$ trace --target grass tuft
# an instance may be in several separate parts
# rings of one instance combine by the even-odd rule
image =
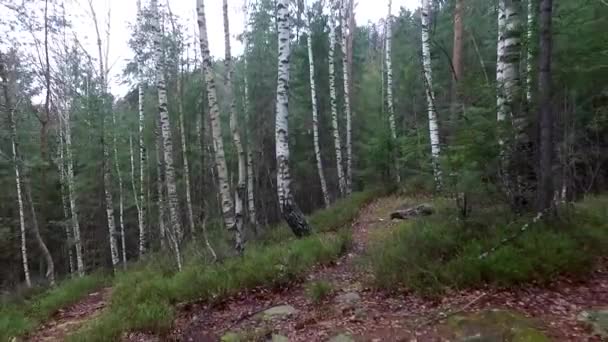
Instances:
[[[330,296],[334,291],[332,284],[326,281],[320,280],[321,281],[316,281],[308,283],[305,288],[306,294],[314,304],[318,304]]]

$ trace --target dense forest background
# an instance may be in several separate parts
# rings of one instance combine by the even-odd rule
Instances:
[[[341,190],[332,119],[331,83],[335,84],[337,117],[342,156],[348,156],[345,92],[352,108],[352,179],[348,190],[359,190],[387,183],[409,193],[442,195],[458,203],[464,216],[483,202],[505,203],[516,212],[546,210],[537,200],[542,172],[552,174],[551,201],[569,201],[608,189],[608,21],[608,6],[603,0],[562,0],[553,2],[550,60],[549,122],[541,120],[543,89],[539,88],[541,50],[538,1],[505,1],[518,10],[519,21],[509,26],[505,40],[520,37],[502,62],[498,50],[500,0],[432,1],[426,24],[422,26],[420,9],[413,12],[402,8],[379,23],[354,23],[355,4],[331,7],[327,1],[292,2],[289,98],[289,142],[292,185],[295,201],[305,214],[325,206],[315,151],[310,79],[315,80],[318,117],[318,144],[330,203],[346,195]],[[124,71],[124,80],[135,87],[120,99],[107,92],[107,62],[103,57],[104,32],[101,26],[99,51],[86,51],[62,14],[63,1],[1,2],[2,11],[12,11],[19,20],[3,23],[37,38],[35,46],[24,46],[7,34],[0,37],[3,90],[0,100],[0,188],[0,289],[9,291],[24,284],[23,247],[34,285],[47,283],[50,254],[57,278],[111,268],[156,253],[178,240],[183,253],[198,249],[207,234],[220,256],[232,255],[232,234],[226,234],[216,155],[218,145],[212,134],[215,123],[203,74],[205,63],[197,40],[164,3],[157,12],[146,1],[132,27],[131,45],[137,56]],[[245,208],[242,212],[245,241],[250,241],[283,219],[277,195],[277,165],[275,133],[277,66],[277,7],[274,0],[249,2],[246,32],[232,32],[245,42],[245,52],[236,58],[210,61],[219,101],[219,119],[231,192],[239,188],[239,152],[233,143],[234,130],[240,132],[248,167]],[[497,93],[505,92],[497,75],[497,65],[516,64],[507,120],[497,120]],[[166,79],[169,132],[160,132],[158,74]],[[428,104],[429,84],[423,64],[423,26],[428,29],[432,73],[432,104]],[[167,137],[171,137],[177,200],[172,203],[165,157]],[[541,164],[541,132],[544,124],[552,126],[551,157],[549,164]],[[428,111],[431,105],[437,116],[440,155],[432,153]],[[335,67],[334,82],[330,82],[330,22],[336,22],[338,48],[333,49]],[[454,17],[457,4],[462,22],[461,51],[454,49]],[[175,205],[184,236],[175,231],[170,206]],[[391,27],[390,76],[387,67],[387,27]],[[310,75],[308,40],[310,34],[314,76]],[[234,104],[237,126],[231,129],[231,109]],[[231,83],[224,82],[224,75],[234,67]],[[77,248],[81,250],[82,269],[78,267]],[[80,239],[74,237],[74,224],[79,225]],[[454,65],[455,50],[461,61]],[[390,129],[393,111],[395,130]]]

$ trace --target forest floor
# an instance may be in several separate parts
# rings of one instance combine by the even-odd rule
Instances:
[[[567,278],[557,279],[548,286],[503,290],[491,288],[454,292],[437,299],[423,298],[406,292],[392,293],[375,289],[371,286],[373,276],[364,261],[367,247],[376,239],[386,238],[400,224],[389,219],[390,211],[419,203],[411,199],[388,197],[374,201],[362,210],[352,226],[353,248],[334,264],[313,269],[304,281],[277,289],[258,288],[217,303],[198,303],[183,305],[170,335],[161,337],[134,333],[126,338],[131,341],[171,340],[180,341],[337,341],[421,341],[466,340],[470,337],[482,341],[602,341],[589,325],[579,320],[582,311],[600,308],[604,310],[608,305],[608,261],[602,260],[594,272],[583,282],[575,282]],[[314,303],[308,291],[311,283],[320,281],[331,284],[332,293],[319,303]]]
[[[260,287],[214,303],[190,303],[178,305],[174,326],[168,335],[158,336],[142,332],[132,332],[122,336],[125,341],[320,341],[469,341],[603,341],[590,323],[581,321],[582,316],[606,323],[608,319],[608,259],[599,261],[595,271],[583,281],[575,281],[568,278],[558,278],[548,285],[506,289],[486,288],[464,291],[453,291],[439,298],[424,298],[406,291],[389,292],[372,288],[373,276],[365,259],[368,246],[378,239],[387,238],[401,223],[389,220],[390,211],[419,203],[419,200],[407,199],[393,196],[376,200],[361,210],[359,216],[352,224],[352,249],[333,264],[315,267],[303,280],[277,288]],[[104,289],[88,296],[79,303],[60,311],[48,322],[31,335],[30,341],[60,341],[87,321],[94,320],[107,304],[111,290]],[[311,285],[321,283],[326,284],[328,294],[319,303],[310,293]]]
[[[86,323],[96,318],[108,304],[111,294],[111,287],[100,289],[88,295],[77,303],[57,311],[51,319],[43,324],[26,339],[30,341],[62,341],[66,339],[69,334],[75,331]]]

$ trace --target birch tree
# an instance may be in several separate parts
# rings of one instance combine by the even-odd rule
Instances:
[[[463,22],[464,0],[456,0],[454,10],[454,21],[453,25],[454,29],[452,61],[453,72],[452,77],[451,103],[452,119],[455,123],[457,119],[457,114],[461,105],[461,89],[464,65],[463,54],[464,50],[463,43],[463,39],[464,31]]]
[[[349,0],[341,0],[341,42],[342,56],[343,72],[344,94],[344,109],[346,121],[346,194],[350,194],[352,191],[352,126],[351,109],[350,88],[350,84],[348,68],[348,58],[349,54],[348,47],[349,22],[348,18],[349,8]]]
[[[541,0],[540,7],[540,33],[539,56],[539,89],[540,121],[540,177],[538,189],[538,210],[545,210],[551,207],[554,188],[553,176],[554,146],[553,148],[554,120],[551,100],[552,88],[551,90],[552,73],[551,65],[552,57],[552,16],[553,0]]]
[[[533,29],[535,20],[534,19],[535,14],[534,7],[534,0],[527,0],[527,22],[526,35],[527,39],[526,58],[526,100],[529,107],[532,102],[532,91],[533,79],[532,75],[533,69],[533,63],[534,59],[532,51],[534,31]]]
[[[430,0],[422,0],[421,16],[422,28],[422,54],[426,97],[427,99],[427,107],[429,126],[429,132],[431,147],[431,153],[434,176],[437,190],[441,190],[442,186],[442,174],[440,164],[440,156],[441,152],[438,123],[435,105],[435,95],[433,89],[432,67],[431,62],[430,39],[430,15],[431,7]]]
[[[102,114],[102,138],[103,160],[103,177],[105,201],[111,257],[111,260],[114,271],[116,271],[119,260],[117,243],[116,238],[117,235],[115,222],[113,198],[111,187],[112,182],[111,175],[111,159],[108,145],[105,138],[105,125],[107,110],[112,110],[107,97],[107,83],[106,79],[107,71],[104,66],[104,57],[102,50],[102,42],[97,19],[92,0],[89,0],[89,5],[96,33],[99,64],[99,75],[101,86],[101,106],[100,110]],[[107,61],[105,64],[107,66]]]
[[[174,244],[180,244],[183,237],[183,232],[180,218],[179,217],[179,201],[177,191],[173,154],[173,146],[171,129],[167,101],[167,91],[164,70],[165,66],[161,42],[160,14],[158,8],[158,0],[151,0],[152,18],[152,26],[154,37],[154,55],[156,74],[156,82],[158,97],[158,103],[160,126],[160,131],[162,140],[165,180],[167,191],[167,199],[169,210],[169,217],[170,227],[168,233],[174,234],[176,240]]]
[[[388,5],[388,13],[386,21],[385,50],[385,57],[387,81],[386,96],[387,94],[387,105],[389,120],[389,126],[393,142],[396,144],[397,137],[396,128],[394,107],[393,94],[393,84],[392,51],[391,47],[392,39],[392,16],[391,12],[392,8],[392,0],[389,0]],[[398,159],[398,153],[395,156],[395,164],[396,180],[398,184],[401,181],[400,176],[400,169]]]
[[[24,276],[27,287],[31,287],[32,285],[29,268],[27,244],[27,236],[26,232],[24,208],[22,188],[22,182],[19,161],[19,152],[17,138],[17,132],[15,118],[16,105],[12,105],[9,88],[8,66],[4,60],[3,54],[0,52],[0,77],[2,81],[2,86],[4,99],[5,109],[7,113],[11,139],[12,153],[16,187],[17,193],[17,203],[19,214],[22,267],[24,272]]]
[[[309,12],[307,16],[308,25],[307,44],[308,51],[309,71],[311,98],[312,113],[313,135],[313,141],[318,174],[320,180],[322,193],[325,207],[329,207],[330,201],[325,177],[323,167],[319,142],[319,126],[318,119],[317,98],[315,82],[315,74],[314,59],[312,45],[312,29],[310,16],[313,15]]]
[[[336,159],[336,166],[340,195],[344,197],[347,193],[346,175],[343,168],[341,136],[340,136],[338,120],[337,97],[336,84],[335,57],[336,35],[335,9],[332,3],[329,24],[329,50],[328,54],[329,64],[329,79],[330,95],[331,117],[332,128],[335,151]]]
[[[254,176],[253,149],[251,146],[251,138],[248,139],[250,144],[247,150],[247,196],[249,220],[251,226],[257,233],[257,216],[255,202]],[[249,103],[249,88],[247,62],[247,54],[249,46],[248,36],[249,16],[248,18],[249,8],[248,0],[245,0],[244,9],[244,15],[245,29],[243,35],[244,57],[243,59],[244,63],[244,104],[243,104],[245,111],[246,122],[249,126],[251,125]]]
[[[204,0],[197,0],[197,9],[199,32],[199,40],[202,59],[203,73],[205,80],[207,93],[212,135],[213,139],[215,166],[216,166],[218,187],[221,200],[221,205],[225,228],[230,231],[235,231],[235,244],[238,248],[240,238],[239,233],[236,229],[236,223],[234,213],[234,206],[228,181],[228,175],[223,144],[221,133],[222,133],[219,108],[216,89],[209,48]]]
[[[139,45],[143,42],[139,41],[136,52],[137,66],[138,100],[138,123],[139,167],[139,186],[138,191],[134,191],[134,195],[138,217],[139,239],[139,247],[138,249],[140,257],[146,252],[146,235],[145,216],[146,210],[144,198],[144,189],[145,185],[144,172],[144,167],[146,164],[146,154],[144,140],[145,115],[144,110],[144,89],[145,81],[143,73],[144,64],[142,47]],[[137,4],[138,14],[137,12],[138,29],[142,31],[143,19],[143,15],[141,7],[141,1],[137,0]]]
[[[277,12],[278,46],[278,68],[276,108],[276,148],[277,170],[277,186],[279,205],[283,216],[296,236],[301,237],[311,234],[311,228],[303,214],[295,202],[291,187],[291,177],[289,165],[288,100],[288,90],[290,75],[290,17],[288,0],[278,0],[276,4]]]
[[[242,253],[244,249],[243,232],[244,208],[246,185],[246,158],[242,143],[237,120],[236,105],[232,80],[234,75],[234,67],[232,62],[230,38],[229,18],[228,9],[228,0],[223,0],[223,15],[224,29],[225,51],[225,85],[227,93],[227,97],[230,102],[230,127],[232,134],[235,147],[237,152],[238,164],[238,182],[235,193],[235,204],[234,208],[235,226],[235,246],[236,250]]]

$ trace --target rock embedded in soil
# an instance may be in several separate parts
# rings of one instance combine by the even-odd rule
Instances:
[[[354,342],[355,340],[350,335],[346,334],[340,334],[331,338],[328,342]]]
[[[289,339],[285,336],[277,334],[273,334],[270,340],[270,342],[289,342]]]
[[[416,206],[404,209],[400,209],[395,211],[390,214],[390,218],[393,219],[407,220],[408,219],[421,216],[429,216],[433,214],[435,210],[433,206],[429,204],[421,204]]]
[[[261,313],[261,318],[264,320],[282,319],[287,317],[292,316],[298,313],[297,309],[290,305],[281,305],[270,308],[266,310]]]
[[[504,310],[488,310],[479,312],[458,314],[450,317],[438,326],[437,330],[443,338],[451,341],[458,342],[482,341],[485,342],[548,342],[550,340],[536,325],[533,321],[518,313]]]
[[[578,316],[579,320],[586,323],[592,327],[593,333],[600,336],[604,338],[608,338],[608,307],[599,309],[582,311]]]
[[[336,301],[340,304],[348,306],[354,306],[360,303],[361,299],[361,297],[358,293],[354,292],[349,292],[340,295],[336,297]]]

